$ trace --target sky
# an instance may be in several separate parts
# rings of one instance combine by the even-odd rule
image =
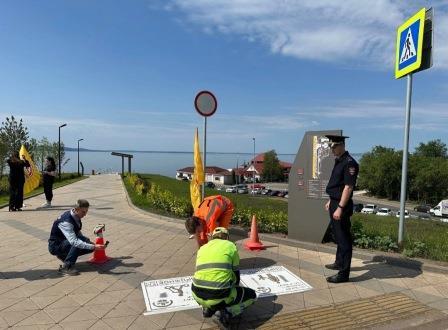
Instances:
[[[406,78],[395,80],[394,75],[396,28],[421,8],[434,7],[434,67],[413,76],[410,146],[411,151],[421,142],[438,139],[448,144],[448,1],[338,0],[55,0],[1,0],[0,7],[0,120],[10,116],[22,118],[32,137],[57,141],[59,125],[67,123],[61,130],[61,137],[66,146],[75,147],[82,137],[81,147],[92,149],[176,151],[193,151],[194,130],[197,126],[203,141],[204,119],[194,109],[194,98],[200,90],[209,90],[217,97],[218,105],[216,113],[207,119],[207,151],[252,153],[255,145],[256,153],[274,149],[278,153],[297,153],[305,131],[341,129],[349,137],[346,148],[355,153],[367,152],[376,144],[402,150],[405,116]]]

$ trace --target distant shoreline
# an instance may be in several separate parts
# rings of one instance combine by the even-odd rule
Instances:
[[[146,151],[138,150],[100,150],[80,148],[79,150],[83,152],[103,152],[108,153],[113,152],[140,153],[152,153],[173,154],[193,154],[193,151],[156,151],[150,150]],[[207,151],[207,154],[217,154],[244,155],[248,155],[253,156],[253,153],[247,152],[248,153],[238,152],[221,152]],[[65,151],[76,151],[79,149],[70,147],[64,147]],[[297,154],[293,153],[277,153],[277,155],[293,156]],[[360,156],[364,153],[350,153],[354,156]]]

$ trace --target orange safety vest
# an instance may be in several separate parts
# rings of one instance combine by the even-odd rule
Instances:
[[[233,214],[234,208],[232,202],[226,197],[219,195],[215,196],[210,196],[205,198],[194,212],[194,216],[198,217],[201,221],[204,229],[200,236],[201,240],[205,240],[207,243],[207,233],[211,233],[217,227],[223,227],[228,228],[230,224],[231,218]]]

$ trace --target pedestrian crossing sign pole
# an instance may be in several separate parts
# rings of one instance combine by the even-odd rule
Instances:
[[[427,69],[432,66],[433,22],[433,10],[423,8],[414,15],[398,28],[397,34],[396,47],[395,78],[398,79],[406,75],[407,79],[406,109],[402,170],[400,200],[400,215],[398,235],[398,244],[401,245],[403,238],[404,227],[405,207],[407,192],[407,179],[408,157],[409,139],[412,87],[412,76],[414,72]]]

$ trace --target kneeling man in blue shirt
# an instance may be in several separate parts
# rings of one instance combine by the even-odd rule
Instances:
[[[105,245],[99,244],[95,244],[81,233],[82,225],[81,219],[86,216],[89,208],[89,202],[84,199],[79,199],[75,208],[65,212],[54,222],[51,231],[50,237],[48,241],[48,248],[50,253],[59,259],[64,262],[59,268],[59,272],[63,275],[78,275],[79,273],[74,267],[77,260],[78,256],[91,253],[95,250],[101,250],[105,249]]]

